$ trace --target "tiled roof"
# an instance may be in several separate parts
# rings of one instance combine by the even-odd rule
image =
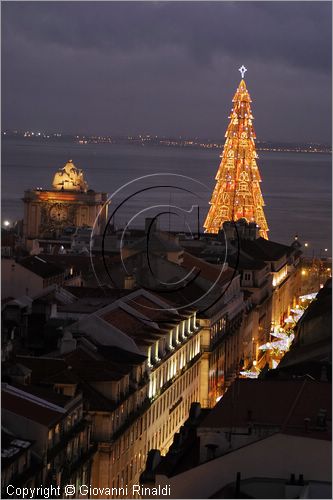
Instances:
[[[57,310],[60,312],[73,313],[90,314],[108,305],[108,302],[104,302],[100,300],[97,302],[91,302],[83,300],[79,300],[74,303],[70,304],[62,304],[58,306]]]
[[[89,276],[94,276],[94,270],[100,279],[105,275],[106,283],[109,283],[110,280],[108,279],[106,274],[104,261],[102,257],[94,255],[93,258],[93,267],[92,264],[91,257],[88,255],[76,255],[67,254],[63,255],[43,255],[43,259],[50,263],[63,269],[73,268],[74,274],[81,274],[86,277]],[[108,256],[104,256],[105,261],[107,265],[112,265],[113,262],[119,260],[119,254],[114,257]]]
[[[39,357],[22,357],[20,362],[25,363],[32,368],[32,373],[33,379],[41,384],[51,385],[56,384],[75,384],[82,393],[85,405],[92,410],[110,411],[117,407],[115,403],[109,400],[90,385],[93,382],[114,381],[118,380],[130,372],[133,365],[144,362],[146,358],[140,355],[126,351],[124,351],[120,348],[108,346],[100,346],[97,352],[89,354],[84,349],[80,348],[70,353],[63,355],[63,360]],[[51,370],[44,370],[48,365],[53,366]],[[57,397],[56,393],[53,397]],[[95,359],[99,357],[102,359]]]
[[[60,305],[63,304],[69,304],[74,302],[78,299],[75,296],[64,288],[55,283],[47,287],[37,294],[33,296],[33,300],[34,304],[37,303],[45,303],[47,304],[52,302]]]
[[[70,286],[66,286],[65,289],[78,298],[104,298],[111,299],[109,302],[113,299],[116,300],[127,295],[133,291],[131,290],[124,290],[114,289],[107,287],[84,287]]]
[[[267,264],[262,260],[258,260],[254,258],[250,258],[242,253],[241,251],[239,257],[240,258],[238,258],[236,253],[227,256],[227,260],[229,265],[235,269],[236,265],[238,270],[258,270],[263,269],[265,268]]]
[[[147,237],[145,236],[139,239],[128,245],[129,250],[130,249],[147,252],[147,247],[149,252],[182,252],[181,246],[169,235],[160,232],[158,233],[151,233],[149,237],[149,241],[147,243]]]
[[[128,368],[121,366],[117,366],[107,361],[99,359],[94,359],[94,357],[84,349],[79,348],[66,355],[65,360],[68,367],[69,365],[76,375],[88,382],[119,381],[129,372]]]
[[[2,409],[13,413],[47,427],[52,427],[57,422],[63,418],[65,413],[61,408],[50,404],[40,398],[34,397],[27,393],[22,391],[12,391],[13,387],[11,386],[6,386],[2,388],[2,395],[1,399],[2,405]]]
[[[181,317],[186,316],[192,312],[192,313],[199,308],[203,301],[202,297],[205,295],[206,291],[196,283],[192,281],[192,283],[171,293],[155,292],[162,300],[167,301],[170,305],[176,307],[174,308],[180,307],[179,311],[178,311]],[[193,306],[191,305],[193,302]]]
[[[25,385],[14,383],[13,386],[32,395],[36,396],[60,407],[65,408],[72,399],[70,396],[68,396],[54,392],[52,389],[46,387],[34,385]]]
[[[48,262],[44,259],[38,256],[30,256],[19,261],[18,264],[44,279],[62,275],[64,272],[63,268],[52,263]]]
[[[122,331],[135,340],[136,343],[147,345],[154,343],[154,341],[158,340],[162,333],[153,327],[153,322],[150,324],[145,323],[133,314],[131,314],[120,307],[118,307],[100,316],[103,320]]]
[[[19,357],[20,363],[28,367],[32,370],[32,380],[38,383],[42,383],[53,384],[57,383],[78,384],[83,380],[87,382],[110,381],[115,381],[119,380],[130,371],[130,367],[125,365],[113,363],[103,358],[97,359],[95,355],[80,347],[75,350],[67,354],[62,355],[63,360],[39,357]],[[54,365],[54,369],[48,369],[47,365]]]
[[[169,305],[165,305],[164,307],[142,295],[135,297],[127,302],[131,307],[151,320],[153,320],[159,323],[159,321],[164,323],[166,320],[172,324],[178,324],[180,319],[178,315],[168,310]]]
[[[288,256],[291,250],[292,249],[288,246],[265,239],[261,237],[254,240],[242,239],[240,244],[242,253],[244,252],[254,259],[260,259],[266,261],[273,261],[278,260],[284,256],[284,255]]]
[[[188,270],[192,270],[195,267],[198,271],[198,278],[203,278],[209,281],[214,282],[218,281],[220,285],[227,283],[232,278],[234,274],[234,270],[229,268],[223,269],[221,265],[217,265],[209,263],[199,258],[194,256],[187,252],[184,252],[182,266]]]
[[[57,266],[63,269],[67,269],[73,266],[74,272],[87,271],[91,266],[91,261],[90,256],[72,255],[63,255],[46,255],[42,258],[49,263]]]
[[[134,365],[145,363],[146,358],[145,356],[124,350],[118,347],[96,345],[97,351],[88,352],[87,348],[79,347],[74,351],[63,355],[63,359],[57,359],[38,357],[20,357],[20,362],[29,366],[32,370],[32,379],[41,384],[53,385],[54,384],[75,384],[83,394],[85,404],[92,410],[109,411],[115,408],[116,404],[108,399],[91,386],[91,382],[115,381],[130,373]]]
[[[62,372],[67,369],[66,363],[63,359],[59,359],[47,357],[37,357],[21,355],[17,355],[16,360],[21,364],[27,367],[32,371],[31,375],[31,379],[32,383],[38,383],[44,379]]]
[[[115,346],[98,346],[98,351],[103,357],[109,361],[111,361],[120,365],[124,364],[128,366],[139,365],[145,362],[146,356],[129,351],[127,351],[119,347]]]
[[[247,427],[250,421],[254,424],[263,425],[267,424],[283,428],[285,430],[304,430],[304,418],[311,418],[310,427],[316,424],[316,418],[320,409],[327,410],[328,429],[331,429],[332,407],[331,384],[308,380],[255,380],[237,379],[201,424],[201,428],[228,428]]]

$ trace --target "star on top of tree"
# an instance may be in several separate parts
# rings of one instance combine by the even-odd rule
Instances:
[[[244,77],[245,73],[247,70],[247,69],[243,64],[239,69],[239,70],[241,74],[242,80]]]

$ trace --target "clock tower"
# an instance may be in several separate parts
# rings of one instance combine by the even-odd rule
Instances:
[[[56,240],[61,239],[65,228],[93,227],[96,221],[95,234],[101,233],[105,227],[107,216],[107,193],[102,193],[89,189],[82,170],[75,167],[73,161],[69,160],[64,167],[59,169],[54,176],[51,190],[45,190],[41,188],[25,191],[24,196],[24,223],[23,230],[25,239]]]

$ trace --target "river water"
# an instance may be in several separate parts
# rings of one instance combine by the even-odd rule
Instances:
[[[148,186],[152,188],[134,196],[118,210],[115,218],[117,226],[128,222],[137,212],[156,204],[178,206],[185,210],[196,204],[200,206],[200,223],[201,227],[208,209],[208,204],[215,182],[215,176],[220,162],[219,151],[215,149],[198,149],[152,146],[98,144],[48,143],[30,142],[20,139],[2,141],[2,219],[13,221],[23,217],[23,204],[21,200],[24,190],[36,187],[50,188],[54,172],[71,158],[77,167],[82,168],[91,189],[113,193],[121,186],[136,178],[162,172],[180,175],[150,177],[132,184],[114,198],[113,203],[114,208],[120,199]],[[258,163],[262,179],[261,187],[266,205],[265,212],[270,229],[269,236],[272,240],[289,244],[297,233],[300,240],[307,243],[309,256],[314,249],[316,253],[331,256],[331,156],[327,154],[260,152]],[[160,222],[173,230],[187,230],[185,217],[163,215]],[[142,224],[144,216],[152,215],[147,209],[131,223],[135,226]],[[196,215],[189,223],[196,230]],[[190,196],[189,189],[197,194]]]

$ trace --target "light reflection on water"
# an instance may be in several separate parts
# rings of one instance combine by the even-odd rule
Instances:
[[[23,214],[23,204],[21,200],[25,189],[36,187],[50,188],[54,172],[71,157],[78,168],[83,168],[90,187],[98,191],[114,192],[121,185],[136,177],[158,172],[169,172],[186,175],[207,184],[207,190],[199,189],[199,194],[204,198],[200,203],[200,219],[202,224],[208,209],[208,202],[215,183],[215,177],[220,161],[218,150],[208,150],[162,147],[149,147],[113,145],[80,145],[68,143],[30,143],[20,140],[4,140],[2,150],[2,218],[12,220],[21,218]],[[297,232],[301,240],[310,242],[311,248],[331,248],[331,156],[324,154],[283,153],[260,152],[258,162],[263,182],[261,186],[266,205],[265,211],[270,229],[269,237],[282,243],[290,243]],[[149,191],[135,198],[118,217],[117,224],[121,225],[131,217],[135,211],[156,203],[166,203],[178,204],[187,210],[193,203],[193,198],[189,199],[186,195],[165,190]],[[184,230],[184,223],[175,219],[164,223],[171,224],[171,229]]]

